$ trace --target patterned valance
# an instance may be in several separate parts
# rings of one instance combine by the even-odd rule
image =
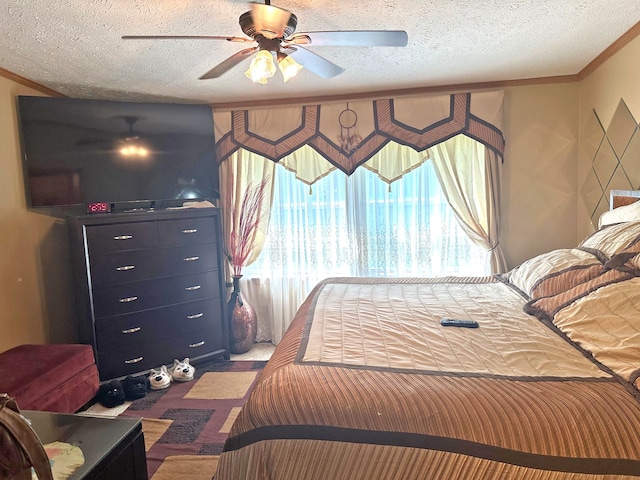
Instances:
[[[503,157],[505,143],[502,133],[502,114],[503,92],[481,92],[335,103],[294,107],[278,107],[214,113],[217,160],[222,162],[241,149],[263,156],[298,172],[300,179],[310,184],[336,167],[349,175],[363,163],[389,183],[427,159],[425,151],[430,147],[460,134],[473,138]],[[311,168],[312,173],[299,173],[310,169],[308,164],[303,167],[300,162],[315,162],[318,166],[320,161],[325,165]],[[413,154],[405,148],[402,161],[398,162],[398,146],[412,147]]]

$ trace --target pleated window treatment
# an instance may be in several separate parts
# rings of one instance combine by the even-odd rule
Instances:
[[[392,182],[424,161],[424,156],[406,151],[400,161],[385,152],[385,148],[394,149],[393,143],[410,147],[416,152],[422,152],[435,145],[461,134],[478,141],[502,158],[504,151],[504,140],[501,132],[503,92],[481,92],[367,101],[223,112],[214,112],[217,160],[222,163],[240,149],[255,153],[275,162],[281,162],[289,169],[296,172],[297,178],[310,185],[337,167],[349,176],[360,165],[365,164],[387,182]],[[380,158],[393,158],[393,162],[380,162]]]
[[[499,241],[500,167],[504,150],[504,140],[501,132],[503,92],[471,93],[355,102],[347,104],[334,104],[214,113],[217,143],[216,152],[220,163],[221,193],[225,239],[229,238],[233,220],[232,209],[239,207],[239,200],[247,186],[266,178],[274,179],[274,162],[278,162],[307,187],[308,194],[316,183],[338,169],[350,176],[360,165],[394,188],[393,183],[429,161],[446,200],[467,236],[491,256],[491,272],[503,272],[505,265]],[[311,286],[299,284],[295,295],[280,293],[271,285],[272,296],[278,295],[295,307],[285,309],[293,312]],[[260,233],[256,235],[253,255],[248,264],[257,258],[264,244],[270,215],[267,210],[261,222]],[[277,342],[291,319],[287,317],[280,325],[267,325],[263,330],[271,330],[264,335]],[[264,278],[261,286],[253,289],[265,307],[276,302],[264,299]],[[249,299],[253,296],[251,285],[245,285],[245,292]],[[271,312],[258,312],[259,317],[275,317]]]

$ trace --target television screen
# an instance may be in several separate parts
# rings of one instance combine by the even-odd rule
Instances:
[[[67,207],[102,202],[133,208],[141,204],[158,208],[181,205],[185,201],[219,198],[217,165],[214,152],[215,145],[212,108],[206,105],[122,102],[51,97],[18,96],[18,108],[27,198],[30,207]]]

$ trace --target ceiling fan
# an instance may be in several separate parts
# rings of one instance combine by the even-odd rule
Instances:
[[[255,82],[264,83],[275,74],[276,69],[273,59],[274,53],[285,82],[297,74],[302,67],[323,78],[330,78],[342,73],[344,69],[302,46],[316,45],[323,46],[406,46],[408,41],[407,32],[399,30],[361,30],[339,31],[319,31],[294,34],[298,21],[296,15],[284,9],[271,5],[269,0],[265,0],[265,4],[251,2],[251,11],[243,13],[239,18],[240,27],[247,37],[199,35],[128,35],[121,37],[126,40],[135,39],[199,39],[222,40],[233,42],[248,43],[257,42],[256,46],[241,50],[223,61],[200,77],[200,79],[217,78],[250,56],[256,53],[245,75]]]
[[[125,115],[114,117],[122,120],[128,125],[128,129],[113,137],[116,138],[102,139],[93,139],[79,140],[75,145],[82,146],[87,146],[104,143],[108,145],[112,144],[116,151],[123,157],[145,157],[149,155],[149,150],[142,136],[142,134],[135,130],[134,126],[136,122],[143,119],[142,117],[130,116]]]

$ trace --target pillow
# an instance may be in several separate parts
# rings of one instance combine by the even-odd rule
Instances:
[[[601,228],[608,225],[624,222],[635,221],[640,221],[640,201],[633,202],[634,203],[616,208],[605,212],[600,217],[598,227]]]
[[[610,257],[621,252],[626,248],[636,242],[640,239],[640,221],[615,224],[607,226],[597,231],[586,238],[580,243],[579,248],[583,248],[599,250],[608,257]]]
[[[603,265],[591,271],[591,279],[578,284],[568,290],[559,293],[555,295],[534,299],[526,303],[523,308],[526,313],[533,315],[542,320],[553,320],[555,315],[564,308],[572,304],[577,300],[605,286],[633,278],[635,274],[628,272],[614,269],[610,269]]]
[[[611,284],[589,294],[556,314],[554,324],[573,341],[591,353],[596,359],[626,380],[635,384],[636,388],[640,387],[640,344],[637,340],[640,336],[640,278],[636,277],[627,281]]]
[[[599,263],[598,264],[574,267],[569,268],[557,273],[551,274],[543,278],[534,285],[530,297],[534,299],[536,298],[553,296],[569,290],[585,282],[589,281],[603,273],[603,265]]]
[[[541,295],[536,294],[536,287],[543,279],[551,275],[570,269],[580,269],[595,265],[601,266],[602,264],[598,257],[594,253],[574,248],[570,249],[559,249],[541,254],[526,261],[503,276],[504,280],[510,283],[517,288],[530,297],[534,298]]]
[[[640,241],[636,243],[610,258],[604,265],[588,265],[569,268],[557,273],[551,274],[542,279],[534,286],[531,296],[533,298],[547,297],[556,295],[574,288],[583,283],[588,282],[603,274],[608,270],[616,270],[631,274],[631,276],[640,276]]]
[[[577,286],[582,283],[587,282],[597,277],[602,274],[608,269],[614,269],[623,272],[629,273],[633,276],[640,276],[640,240],[612,257],[604,263],[604,269],[601,264],[593,265],[576,266],[557,273],[553,273],[545,277],[535,284],[532,290],[531,298],[535,298],[553,296],[569,290]]]
[[[621,252],[613,256],[605,263],[605,267],[622,271],[629,272],[636,276],[640,276],[640,240],[625,249]]]

